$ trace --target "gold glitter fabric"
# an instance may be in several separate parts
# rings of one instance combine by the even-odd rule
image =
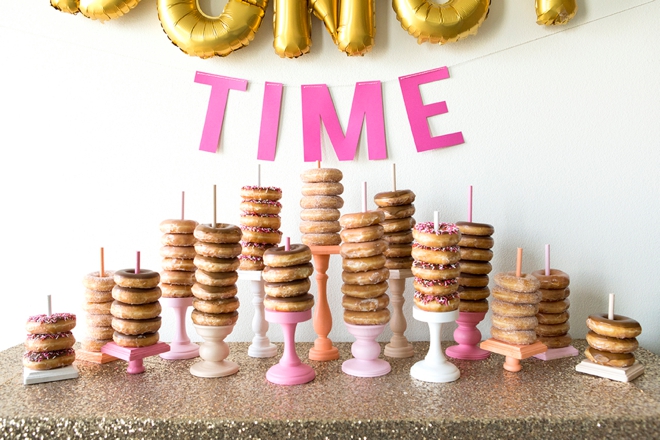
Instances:
[[[127,374],[125,361],[97,364],[76,361],[80,378],[23,386],[22,345],[0,353],[0,438],[54,439],[59,438],[194,438],[269,439],[290,438],[433,439],[442,438],[475,439],[549,438],[553,439],[660,438],[660,358],[644,349],[636,350],[635,356],[645,369],[644,374],[627,384],[576,372],[575,367],[585,356],[548,361],[531,358],[522,361],[523,370],[517,373],[506,372],[502,367],[504,357],[496,354],[483,361],[449,360],[460,369],[461,377],[455,382],[438,384],[418,381],[410,376],[410,367],[426,355],[429,342],[414,342],[414,357],[406,359],[387,358],[393,369],[388,375],[374,378],[359,378],[342,373],[340,364],[351,357],[349,343],[337,343],[341,359],[328,362],[309,361],[306,356],[312,343],[299,343],[296,347],[301,360],[316,369],[316,378],[306,385],[279,386],[266,381],[266,370],[280,360],[282,348],[275,358],[260,359],[247,356],[248,343],[230,343],[229,359],[240,364],[239,373],[224,378],[206,379],[192,376],[188,369],[200,359],[169,361],[156,356],[145,359],[146,372],[136,375]],[[585,340],[575,340],[574,345],[582,354],[586,346]]]

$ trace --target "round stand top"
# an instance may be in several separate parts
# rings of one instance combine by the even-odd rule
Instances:
[[[404,279],[413,277],[413,275],[411,269],[390,269],[389,271],[390,279]]]
[[[268,322],[283,324],[290,324],[303,322],[311,319],[312,315],[311,309],[306,311],[298,312],[286,312],[276,311],[265,309],[265,317]]]
[[[170,298],[162,297],[158,300],[163,306],[175,308],[176,307],[185,307],[192,306],[193,298],[191,295],[191,297],[179,298]]]
[[[413,306],[413,316],[416,320],[424,322],[435,323],[444,323],[453,322],[457,320],[459,316],[459,312],[458,310],[447,312],[432,312],[421,310],[417,306]]]

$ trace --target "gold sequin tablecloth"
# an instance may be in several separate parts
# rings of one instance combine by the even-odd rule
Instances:
[[[297,350],[301,359],[315,369],[317,378],[308,384],[288,387],[271,384],[265,377],[267,369],[278,361],[282,350],[275,358],[259,359],[247,357],[248,343],[231,343],[230,359],[241,365],[237,375],[214,379],[196,378],[189,373],[189,366],[200,360],[166,361],[157,356],[145,359],[146,372],[138,375],[126,374],[127,363],[121,360],[102,365],[76,361],[80,374],[79,379],[23,386],[21,358],[23,347],[17,346],[0,353],[0,438],[192,438],[271,439],[292,438],[415,439],[432,438],[485,439],[538,438],[561,439],[645,439],[660,438],[660,358],[644,349],[636,351],[637,360],[645,366],[644,374],[628,384],[575,372],[575,367],[585,356],[581,356],[545,362],[534,358],[522,360],[523,370],[517,374],[502,370],[503,356],[494,354],[485,361],[465,361],[450,359],[461,371],[461,378],[451,383],[437,384],[418,381],[409,375],[411,366],[426,355],[429,342],[414,342],[415,356],[408,359],[385,358],[393,365],[390,374],[376,378],[358,378],[341,373],[341,363],[350,357],[350,343],[339,343],[340,360],[328,362],[308,361],[306,355],[312,344],[299,342]],[[581,339],[573,344],[582,352],[586,345]]]

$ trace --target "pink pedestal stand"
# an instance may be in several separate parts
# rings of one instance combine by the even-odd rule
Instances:
[[[391,366],[386,360],[378,359],[381,350],[376,338],[381,334],[386,325],[357,325],[345,324],[348,330],[356,339],[351,348],[351,352],[354,358],[347,360],[342,363],[342,371],[347,374],[359,377],[376,377],[384,375],[391,371]]]
[[[400,270],[389,270],[390,274],[388,282],[390,293],[390,299],[392,306],[392,316],[389,324],[393,334],[389,342],[385,347],[384,352],[385,356],[396,358],[405,358],[412,357],[414,353],[413,346],[404,335],[407,325],[405,317],[403,313],[403,305],[405,301],[403,294],[405,290],[405,279],[413,277],[411,269],[402,269]]]
[[[262,271],[238,271],[239,277],[250,282],[249,289],[253,297],[252,302],[255,313],[252,322],[252,328],[255,334],[251,344],[248,348],[248,356],[258,358],[265,358],[274,357],[277,353],[277,347],[271,343],[269,339],[266,335],[269,326],[264,316],[264,307],[263,302],[265,294],[264,287],[264,282],[262,276]]]
[[[411,368],[410,374],[414,378],[422,381],[438,383],[451,382],[457,380],[460,376],[460,371],[456,366],[447,361],[442,351],[441,342],[441,328],[443,323],[456,321],[458,317],[458,311],[444,312],[432,312],[424,311],[413,305],[413,317],[420,321],[428,323],[430,332],[429,349],[425,359],[414,364]]]
[[[198,377],[211,378],[228,376],[234,374],[239,370],[239,365],[233,362],[225,360],[230,352],[229,345],[223,340],[233,331],[234,325],[222,326],[203,326],[193,324],[197,332],[204,340],[199,349],[199,356],[204,360],[191,366],[190,371],[191,374]]]
[[[297,324],[311,319],[311,310],[300,312],[282,312],[265,310],[265,317],[270,322],[277,323],[282,326],[284,341],[284,348],[282,357],[279,362],[268,370],[266,377],[270,382],[280,385],[297,385],[307,383],[313,380],[316,375],[314,370],[309,366],[301,362],[295,350],[295,332]]]
[[[171,307],[174,311],[176,332],[173,340],[170,344],[170,351],[160,354],[160,358],[171,360],[191,359],[199,356],[199,346],[191,342],[187,335],[185,321],[187,309],[192,306],[193,297],[187,298],[160,298],[160,303],[166,307]]]
[[[579,354],[578,350],[574,347],[569,345],[569,346],[561,348],[550,348],[545,352],[534,356],[534,357],[545,361],[563,358],[576,356]]]
[[[332,345],[332,341],[327,336],[332,328],[332,318],[327,298],[327,284],[328,276],[325,274],[329,266],[330,254],[339,254],[340,246],[310,246],[316,275],[317,289],[313,318],[313,326],[318,338],[314,341],[314,345],[309,352],[309,359],[319,361],[327,361],[339,359],[339,352],[337,348]]]
[[[476,346],[481,342],[481,333],[477,328],[478,323],[482,321],[487,313],[484,312],[459,312],[459,317],[455,320],[458,326],[453,335],[455,341],[459,344],[446,348],[446,354],[453,358],[467,360],[480,360],[487,359],[491,353]]]
[[[143,373],[145,370],[143,363],[143,359],[150,356],[154,356],[169,351],[170,349],[169,345],[163,342],[159,342],[153,345],[145,347],[133,348],[123,347],[119,346],[113,342],[109,342],[101,348],[102,352],[128,362],[127,372],[130,374],[136,374]]]

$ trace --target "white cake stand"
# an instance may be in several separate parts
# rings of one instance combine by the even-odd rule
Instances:
[[[422,381],[440,383],[456,381],[460,376],[460,371],[455,365],[447,361],[441,347],[441,334],[442,324],[456,321],[459,315],[458,310],[449,312],[432,312],[424,311],[413,305],[413,316],[416,320],[428,323],[430,332],[429,350],[424,360],[418,362],[413,365],[411,369],[411,377]]]

